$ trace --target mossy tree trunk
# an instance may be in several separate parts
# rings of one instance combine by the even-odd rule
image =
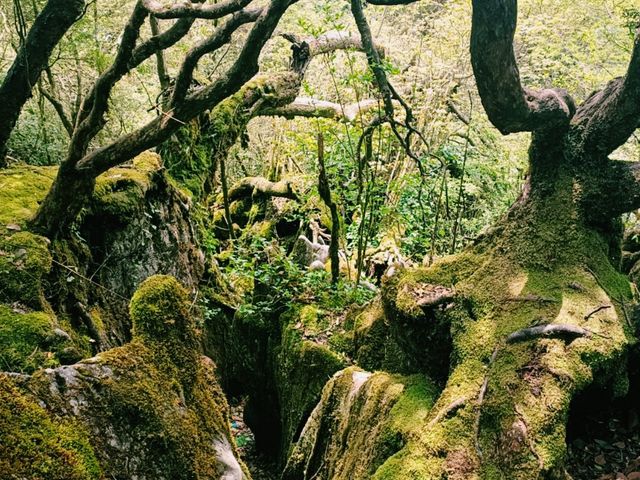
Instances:
[[[503,134],[531,130],[530,177],[520,198],[503,219],[473,247],[426,270],[406,274],[391,287],[392,322],[416,316],[429,317],[439,307],[437,285],[455,290],[454,300],[447,302],[446,317],[450,323],[452,348],[451,367],[442,392],[419,434],[379,469],[374,478],[527,479],[569,479],[564,467],[566,425],[573,397],[591,384],[608,389],[612,396],[625,394],[627,386],[626,355],[633,333],[628,308],[634,300],[628,279],[619,272],[619,215],[640,207],[637,165],[609,160],[608,155],[628,139],[640,121],[640,49],[637,37],[628,72],[576,107],[567,92],[558,89],[534,91],[521,86],[513,48],[518,3],[514,0],[474,0],[471,58],[482,102],[491,121]],[[417,335],[406,335],[399,343],[410,346],[419,342]],[[527,328],[550,324],[548,337]]]

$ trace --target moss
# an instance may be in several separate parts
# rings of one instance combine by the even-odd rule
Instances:
[[[131,215],[140,214],[146,192],[154,186],[154,179],[161,167],[160,157],[156,154],[149,152],[145,152],[134,158],[132,167],[124,167],[112,168],[97,178],[91,208],[97,212],[126,220]]]
[[[190,303],[186,291],[173,277],[155,275],[143,282],[132,299],[130,309],[134,328],[133,341],[125,346],[113,349],[60,371],[39,371],[28,385],[54,412],[68,412],[69,405],[74,405],[75,414],[93,430],[92,445],[105,470],[105,476],[121,478],[137,476],[148,478],[197,479],[218,479],[225,473],[227,466],[220,460],[216,442],[221,441],[229,447],[232,454],[237,457],[229,429],[229,410],[223,394],[216,380],[213,363],[200,355],[195,322],[189,312]],[[76,398],[85,398],[85,402],[77,402]]]
[[[24,313],[15,313],[11,308],[0,304],[0,360],[2,370],[16,372],[30,373],[38,368],[55,366],[59,363],[52,350],[61,343],[66,343],[65,338],[56,337],[53,332],[55,322],[51,315],[42,312]]]
[[[76,422],[59,420],[50,415],[32,399],[21,393],[7,376],[0,374],[0,479],[27,478],[38,480],[96,480],[102,478],[102,472],[90,442],[88,433],[85,428]]]
[[[180,366],[183,379],[186,384],[194,378],[199,349],[195,322],[189,311],[190,305],[186,291],[175,278],[170,276],[157,275],[148,278],[141,284],[131,300],[130,307],[130,314],[133,324],[132,333],[134,339],[154,347],[164,355],[173,357],[173,363]]]
[[[38,207],[38,202],[42,200],[50,188],[57,171],[57,167],[43,167],[17,166],[0,171],[0,206],[0,229],[4,230],[7,225],[16,224],[24,228],[27,222],[34,214]]]
[[[284,479],[302,478],[306,479],[317,478],[337,480],[375,478],[414,478],[410,476],[385,476],[389,469],[386,465],[390,458],[404,457],[403,449],[429,412],[438,393],[436,387],[422,375],[407,377],[391,375],[381,372],[370,374],[352,366],[336,374],[323,389],[321,400],[305,426],[304,431],[295,448],[283,475]]]
[[[628,343],[624,306],[632,301],[628,281],[614,269],[609,259],[609,244],[606,238],[583,223],[574,201],[570,180],[558,174],[559,189],[543,201],[532,201],[517,205],[493,232],[462,254],[437,263],[433,267],[404,273],[388,281],[383,292],[387,321],[393,324],[398,318],[418,323],[426,314],[416,303],[413,294],[427,284],[455,286],[455,303],[446,309],[444,321],[450,324],[452,345],[451,370],[444,389],[431,413],[418,426],[405,447],[381,467],[374,478],[526,479],[535,477],[556,478],[561,471],[566,453],[565,426],[572,397],[594,381],[612,384],[614,389],[624,391],[626,382],[620,370]],[[538,323],[563,323],[582,326],[594,332],[593,336],[572,341],[535,339],[521,344],[507,345],[505,340],[509,334]],[[616,306],[585,319],[596,307],[610,303]],[[486,381],[487,385],[480,412],[476,404],[480,390]],[[378,315],[372,315],[374,321],[365,323],[382,325]],[[457,401],[462,403],[450,413],[447,409]],[[363,333],[376,331],[370,327]]]
[[[245,84],[240,90],[217,105],[208,115],[204,115],[181,128],[171,139],[159,148],[170,175],[197,197],[204,198],[211,190],[211,183],[221,159],[225,158],[231,148],[244,133],[248,123],[255,114],[254,108],[261,99],[261,108],[273,107],[286,104],[294,99],[299,85],[294,74],[285,73],[280,75],[258,75]]]
[[[287,320],[283,330],[281,342],[275,353],[276,358],[275,377],[279,401],[282,426],[281,457],[283,463],[287,456],[291,443],[320,397],[324,385],[334,373],[345,367],[345,360],[325,345],[304,339],[302,333],[308,329],[309,332],[317,331],[319,324],[317,307],[308,305],[301,308]]]
[[[0,283],[2,287],[0,291],[0,301],[8,303],[18,302],[33,309],[44,309],[48,305],[44,297],[42,285],[43,278],[51,270],[52,259],[48,249],[48,242],[45,238],[26,232],[20,232],[0,238]]]

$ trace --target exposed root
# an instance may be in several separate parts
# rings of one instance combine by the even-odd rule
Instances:
[[[444,418],[448,416],[456,411],[463,406],[464,406],[467,400],[465,397],[460,397],[455,400],[446,407],[438,412],[438,414],[431,420],[427,426],[428,429],[430,429]]]
[[[474,424],[474,428],[475,444],[477,453],[480,458],[482,457],[482,450],[479,443],[479,431],[481,412],[483,402],[486,391],[488,384],[489,378],[489,374],[492,366],[497,356],[499,349],[499,345],[496,345],[493,352],[488,365],[487,366],[487,371],[476,401],[477,405],[476,407],[477,409],[476,416]]]
[[[584,320],[587,320],[592,316],[602,310],[612,308],[612,305],[601,305],[591,312],[584,316]]]
[[[557,303],[558,301],[557,299],[549,298],[536,295],[528,294],[528,295],[512,297],[507,299],[507,301],[518,302],[528,302],[549,303]]]

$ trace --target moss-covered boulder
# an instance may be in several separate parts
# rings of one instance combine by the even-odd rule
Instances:
[[[355,480],[377,478],[381,479],[394,478],[385,476],[385,461],[394,461],[415,432],[415,428],[427,417],[438,393],[434,385],[422,375],[406,377],[389,375],[382,372],[372,374],[354,367],[350,367],[337,373],[324,388],[321,399],[306,423],[288,461],[283,476],[283,480]]]
[[[280,459],[282,463],[286,462],[292,444],[298,437],[304,424],[319,400],[323,388],[335,372],[345,367],[346,359],[331,349],[326,339],[318,339],[317,335],[322,331],[318,308],[312,305],[306,305],[284,316],[285,324],[280,347],[275,350],[275,382],[279,401],[281,422]]]
[[[131,315],[134,326],[133,341],[124,346],[110,350],[74,365],[39,371],[22,386],[34,394],[42,405],[57,418],[69,418],[85,426],[90,433],[90,442],[106,478],[172,479],[248,479],[245,467],[237,459],[237,453],[230,433],[228,405],[216,379],[214,362],[200,355],[195,322],[189,311],[191,303],[184,288],[171,276],[154,276],[144,282],[131,300]]]

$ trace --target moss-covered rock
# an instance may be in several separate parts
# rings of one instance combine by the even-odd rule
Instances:
[[[301,308],[295,313],[285,316],[287,320],[283,331],[281,345],[275,352],[275,382],[279,399],[281,423],[280,460],[284,465],[288,456],[291,445],[297,438],[306,420],[317,403],[323,388],[335,372],[345,367],[346,363],[345,358],[332,351],[328,345],[303,338],[314,330],[319,330],[317,307],[307,305]]]
[[[434,402],[438,392],[433,384],[420,375],[408,377],[393,376],[380,372],[374,374],[351,367],[337,373],[324,388],[321,399],[306,423],[289,459],[283,475],[284,480],[353,480],[377,478],[385,478],[385,462],[391,457],[401,451],[420,423],[426,418]]]
[[[101,469],[89,440],[88,431],[76,421],[60,419],[52,416],[31,397],[21,392],[14,383],[13,379],[5,374],[0,374],[0,479],[8,479],[27,478],[37,480],[97,480],[103,478]]]
[[[195,323],[189,312],[190,302],[184,289],[173,277],[155,276],[143,283],[131,301],[131,314],[134,324],[133,342],[70,366],[38,371],[23,387],[34,393],[47,410],[62,418],[72,418],[84,425],[91,432],[90,441],[106,477],[150,479],[248,479],[245,467],[239,462],[230,432],[228,406],[216,379],[212,361],[200,355]]]
[[[157,185],[158,177],[161,173],[161,160],[159,155],[151,152],[145,152],[134,158],[131,166],[117,167],[109,170],[97,178],[90,208],[105,215],[120,219],[125,223],[134,215],[143,215],[144,199],[147,193]]]
[[[377,305],[364,312],[356,337],[357,357],[379,368],[386,356],[367,345],[384,346],[383,338],[393,338],[417,371],[429,371],[441,350],[449,372],[442,377],[444,387],[428,414],[416,421],[404,447],[380,466],[374,474],[360,478],[395,479],[567,479],[564,464],[566,453],[565,430],[572,398],[591,384],[606,387],[614,395],[623,395],[628,383],[624,367],[632,329],[629,307],[634,301],[628,279],[617,271],[609,235],[585,222],[576,201],[572,177],[557,173],[543,197],[523,198],[493,230],[462,254],[438,261],[432,267],[403,272],[386,281],[382,291],[383,311]],[[336,478],[332,447],[313,439],[308,447],[301,441],[289,460],[298,478],[318,473],[315,478]],[[317,439],[331,435],[348,439],[354,425],[332,421],[343,416],[344,402],[332,402],[323,395]],[[533,335],[520,342],[508,340],[512,334],[543,323],[582,328],[588,332],[575,338],[561,335],[545,338]],[[447,343],[450,354],[440,349]],[[338,399],[350,398],[343,393]]]
[[[57,327],[55,317],[43,312],[24,312],[14,311],[10,307],[0,304],[0,368],[4,371],[30,373],[39,368],[59,365],[59,359],[55,353],[73,345],[70,336],[64,331]]]
[[[51,269],[52,259],[48,247],[48,241],[44,238],[25,231],[3,236],[0,234],[0,301],[7,303],[17,302],[30,308],[40,310],[45,309],[48,305],[44,297],[43,280]]]

